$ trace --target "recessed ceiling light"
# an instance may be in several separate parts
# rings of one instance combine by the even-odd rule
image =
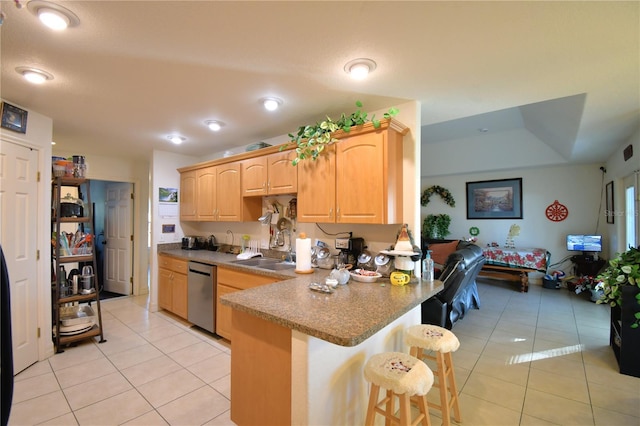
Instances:
[[[375,70],[377,66],[373,60],[366,58],[359,58],[348,62],[344,67],[345,72],[347,72],[352,78],[357,80],[361,80],[367,77],[369,73]]]
[[[263,104],[264,108],[268,110],[269,111],[274,111],[278,109],[279,107],[283,102],[281,99],[273,97],[268,97],[266,98],[262,98],[261,101]]]
[[[207,120],[209,121],[205,121],[205,123],[208,127],[210,130],[218,132],[225,124],[223,122],[215,120]]]
[[[480,128],[476,130],[480,131],[478,132],[485,133],[489,131],[489,129],[487,128]]]
[[[45,71],[36,68],[28,67],[17,67],[16,71],[24,77],[28,81],[34,84],[41,84],[48,80],[52,80],[54,78],[53,75]]]
[[[69,27],[73,27],[79,25],[80,21],[78,17],[72,12],[66,8],[57,4],[42,0],[32,0],[27,5],[28,9],[37,16],[43,24],[52,29],[58,31],[63,30]]]
[[[178,145],[185,141],[186,139],[187,138],[177,135],[169,135],[167,138],[173,143],[177,145]]]

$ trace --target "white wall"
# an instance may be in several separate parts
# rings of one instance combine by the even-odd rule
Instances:
[[[624,195],[623,190],[623,182],[624,178],[640,171],[640,128],[638,128],[630,138],[618,148],[606,162],[606,169],[605,182],[614,181],[614,203],[613,210],[617,212],[622,212]],[[625,243],[622,237],[625,231],[624,220],[620,217],[616,217],[613,224],[604,224],[612,237],[608,243],[609,252],[613,253],[625,251]],[[633,155],[629,160],[625,161],[623,155],[623,149],[629,145],[633,145]],[[618,234],[622,238],[617,238]]]
[[[451,191],[457,206],[452,208],[445,204],[438,195],[433,195],[429,204],[421,209],[423,219],[429,214],[445,213],[451,215],[450,238],[462,238],[469,237],[469,227],[479,227],[478,244],[482,246],[492,242],[504,245],[510,226],[515,223],[521,227],[520,235],[514,239],[516,246],[527,247],[541,247],[550,251],[552,264],[574,253],[566,251],[565,242],[566,233],[591,233],[604,234],[606,245],[608,236],[604,218],[601,213],[600,204],[603,179],[599,164],[569,166],[565,165],[491,172],[481,172],[448,176],[422,178],[422,190],[434,185],[439,185]],[[516,178],[523,179],[523,219],[500,219],[468,220],[466,214],[466,182]],[[569,212],[568,218],[560,222],[554,222],[546,218],[545,209],[556,200],[567,207]],[[609,253],[605,251],[601,255],[608,259]],[[568,270],[569,264],[564,269]]]
[[[34,297],[34,308],[37,313],[38,326],[43,331],[38,343],[39,361],[53,355],[53,344],[50,333],[46,331],[52,329],[51,312],[51,225],[51,147],[53,123],[51,119],[25,107],[7,100],[8,103],[28,111],[27,122],[27,129],[25,135],[0,128],[0,140],[6,141],[38,150],[38,169],[40,173],[40,180],[38,187],[37,224],[35,224],[37,235],[37,250],[39,250],[41,260],[38,264],[37,281],[37,293]]]

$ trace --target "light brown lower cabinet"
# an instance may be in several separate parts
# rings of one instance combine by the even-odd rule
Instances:
[[[229,340],[232,340],[231,325],[232,308],[224,305],[220,302],[220,298],[226,294],[280,281],[280,279],[272,277],[234,270],[218,266],[217,271],[216,322],[216,334]]]
[[[158,303],[159,307],[175,314],[187,320],[188,311],[187,297],[187,274],[188,262],[185,260],[174,258],[170,256],[158,254]]]

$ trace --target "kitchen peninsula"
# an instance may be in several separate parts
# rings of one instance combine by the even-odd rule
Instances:
[[[402,338],[405,327],[421,323],[420,308],[421,303],[442,289],[442,282],[417,282],[404,286],[393,286],[386,280],[375,283],[363,283],[351,281],[346,285],[337,287],[334,293],[328,294],[311,291],[307,286],[310,282],[323,280],[328,271],[319,270],[310,275],[301,275],[296,278],[227,295],[222,298],[222,303],[233,308],[232,321],[233,332],[231,358],[231,419],[238,425],[261,424],[334,425],[363,424],[368,396],[368,386],[361,374],[366,360],[374,354],[387,351],[407,351]]]

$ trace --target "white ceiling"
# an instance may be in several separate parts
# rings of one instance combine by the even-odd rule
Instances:
[[[372,111],[415,99],[422,103],[423,144],[466,138],[479,134],[478,127],[494,132],[523,128],[571,162],[602,162],[639,127],[640,117],[640,2],[397,2],[355,1],[334,2],[108,1],[54,1],[75,12],[81,24],[60,34],[43,27],[27,7],[16,9],[13,0],[0,2],[6,16],[1,28],[1,98],[52,117],[57,149],[68,152],[148,157],[153,148],[201,157],[295,131],[299,125],[353,111],[356,99]],[[364,83],[351,80],[343,70],[345,63],[361,56],[377,61],[377,68]],[[19,66],[39,67],[56,76],[43,86],[30,86],[14,71]],[[276,113],[266,112],[257,101],[267,95],[284,99],[284,106]],[[203,124],[209,118],[228,123],[220,133],[212,133]],[[175,147],[165,137],[174,131],[188,138],[184,144]]]

